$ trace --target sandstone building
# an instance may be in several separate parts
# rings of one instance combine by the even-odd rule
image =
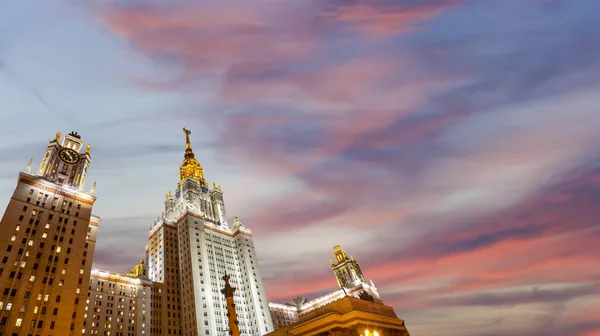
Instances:
[[[85,146],[79,134],[73,132],[63,137],[59,132],[49,143],[38,170],[32,172],[32,160],[18,176],[16,187],[0,223],[0,335],[81,335],[86,303],[89,279],[96,239],[96,232],[101,219],[91,214],[95,199],[95,186],[89,191],[84,191],[84,184],[91,161],[91,146]]]

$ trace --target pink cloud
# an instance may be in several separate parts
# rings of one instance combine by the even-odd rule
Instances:
[[[462,1],[445,1],[445,3],[433,4],[421,4],[410,6],[399,4],[388,3],[374,0],[376,1],[361,1],[337,6],[329,11],[321,15],[328,20],[338,21],[350,24],[353,29],[367,35],[376,36],[384,36],[400,34],[409,32],[414,29],[417,24],[432,18],[447,10],[451,7]]]
[[[207,101],[217,106],[197,115],[199,123],[208,117],[219,120],[219,143],[242,151],[238,164],[244,164],[244,173],[250,175],[250,166],[266,167],[266,176],[241,184],[227,194],[248,195],[258,188],[268,188],[286,178],[299,182],[291,189],[243,218],[263,240],[281,238],[282,229],[297,231],[284,238],[292,247],[298,230],[322,227],[340,231],[360,228],[366,234],[388,227],[390,234],[372,242],[378,249],[367,246],[364,257],[357,253],[367,277],[375,280],[388,304],[426,314],[458,302],[441,300],[450,294],[468,295],[521,286],[568,283],[589,284],[600,276],[591,266],[598,257],[594,254],[598,233],[590,229],[594,214],[588,214],[596,202],[592,199],[582,199],[571,190],[544,196],[546,212],[528,199],[518,206],[476,222],[453,222],[465,214],[450,206],[459,215],[432,223],[420,217],[465,191],[491,191],[498,199],[512,197],[517,193],[493,190],[497,184],[529,192],[540,185],[521,187],[546,169],[554,171],[557,163],[582,144],[576,136],[548,138],[550,127],[535,128],[527,134],[502,134],[496,146],[485,147],[489,134],[476,134],[468,141],[474,145],[463,152],[465,162],[453,166],[442,160],[416,167],[414,176],[404,177],[403,156],[414,153],[384,150],[411,142],[433,140],[425,145],[440,146],[440,131],[482,112],[470,106],[434,106],[445,112],[412,119],[419,110],[431,103],[435,94],[455,87],[465,79],[422,74],[413,79],[410,75],[418,63],[410,53],[399,59],[379,52],[342,61],[327,58],[329,50],[319,34],[334,31],[340,24],[369,36],[386,36],[407,32],[448,9],[454,1],[444,5],[388,6],[376,1],[337,6],[318,17],[325,22],[314,21],[317,13],[307,9],[280,12],[278,16],[265,6],[280,1],[177,7],[162,11],[139,7],[105,11],[105,23],[140,51],[158,59],[174,60],[182,71],[165,82],[143,81],[148,89],[175,92],[209,80],[211,89],[202,92]],[[267,279],[270,299],[285,301],[299,295],[309,296],[336,288],[329,270],[306,276],[299,266],[283,276]],[[386,154],[360,162],[343,157],[363,150],[380,151]],[[314,129],[317,142],[295,146],[294,142],[314,136],[301,128]],[[443,236],[426,231],[443,221]],[[277,250],[281,257],[297,257],[299,253]],[[465,209],[472,210],[479,199],[465,201]],[[303,139],[293,138],[295,132],[305,131]],[[600,179],[591,175],[584,186]],[[436,155],[423,150],[427,161]],[[522,115],[538,116],[537,112],[523,111]],[[571,212],[559,206],[571,202]]]
[[[233,64],[250,62],[281,62],[305,58],[314,53],[315,43],[314,35],[310,28],[298,24],[289,12],[280,15],[291,18],[284,24],[275,20],[270,20],[265,14],[264,5],[256,2],[252,3],[237,4],[226,2],[217,4],[183,5],[167,9],[138,6],[107,8],[103,11],[103,20],[108,27],[129,41],[140,51],[154,56],[169,55],[175,57],[187,71],[217,71],[229,68]],[[301,15],[297,10],[294,14]]]

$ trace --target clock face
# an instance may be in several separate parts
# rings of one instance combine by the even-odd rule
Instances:
[[[64,162],[68,164],[74,164],[78,162],[79,162],[80,158],[79,154],[74,150],[69,148],[64,148],[59,151],[59,158]]]

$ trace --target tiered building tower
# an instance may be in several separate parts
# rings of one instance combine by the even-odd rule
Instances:
[[[84,143],[75,131],[63,137],[59,132],[50,142],[37,173],[31,173],[32,160],[19,175],[14,193],[0,222],[0,335],[81,335],[84,318],[90,273],[96,238],[96,232],[101,219],[91,214],[95,199],[95,185],[90,192],[84,191],[84,183],[91,160],[90,145],[84,147]]]
[[[275,329],[279,329],[290,325],[299,321],[302,316],[346,297],[366,300],[381,304],[382,302],[377,289],[371,280],[367,283],[358,263],[353,256],[349,258],[344,250],[337,244],[333,249],[333,253],[335,260],[330,259],[331,266],[339,287],[339,289],[310,301],[305,298],[299,297],[285,304],[273,303],[269,303],[270,311]]]
[[[151,280],[163,283],[162,299],[162,331],[156,334],[195,336],[199,335],[224,336],[228,334],[228,314],[226,298],[219,294],[223,276],[229,275],[231,284],[238,288],[233,298],[238,319],[240,334],[246,336],[259,336],[274,330],[252,238],[252,232],[235,217],[233,228],[228,225],[222,189],[215,184],[209,189],[202,167],[195,157],[190,141],[190,131],[184,128],[186,143],[184,159],[179,172],[180,180],[174,193],[169,191],[166,196],[164,213],[151,228],[147,248],[148,276]]]

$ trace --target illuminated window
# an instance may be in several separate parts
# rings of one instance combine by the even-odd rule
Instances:
[[[61,273],[64,275],[65,273],[66,275],[66,269],[63,268]]]
[[[22,319],[21,318],[17,318],[15,326],[20,327],[22,322]]]
[[[43,233],[42,238],[47,238],[47,233]]]
[[[58,254],[61,250],[61,247],[59,247],[61,246],[57,247],[56,251]]]
[[[33,246],[33,240],[29,240],[28,244],[29,246]]]
[[[14,235],[11,237],[11,241],[15,241],[16,239],[16,235]]]
[[[31,277],[30,275],[30,282],[34,282],[35,278],[36,277],[32,275]]]
[[[50,228],[50,224],[48,222],[45,226],[46,229],[49,229]]]

